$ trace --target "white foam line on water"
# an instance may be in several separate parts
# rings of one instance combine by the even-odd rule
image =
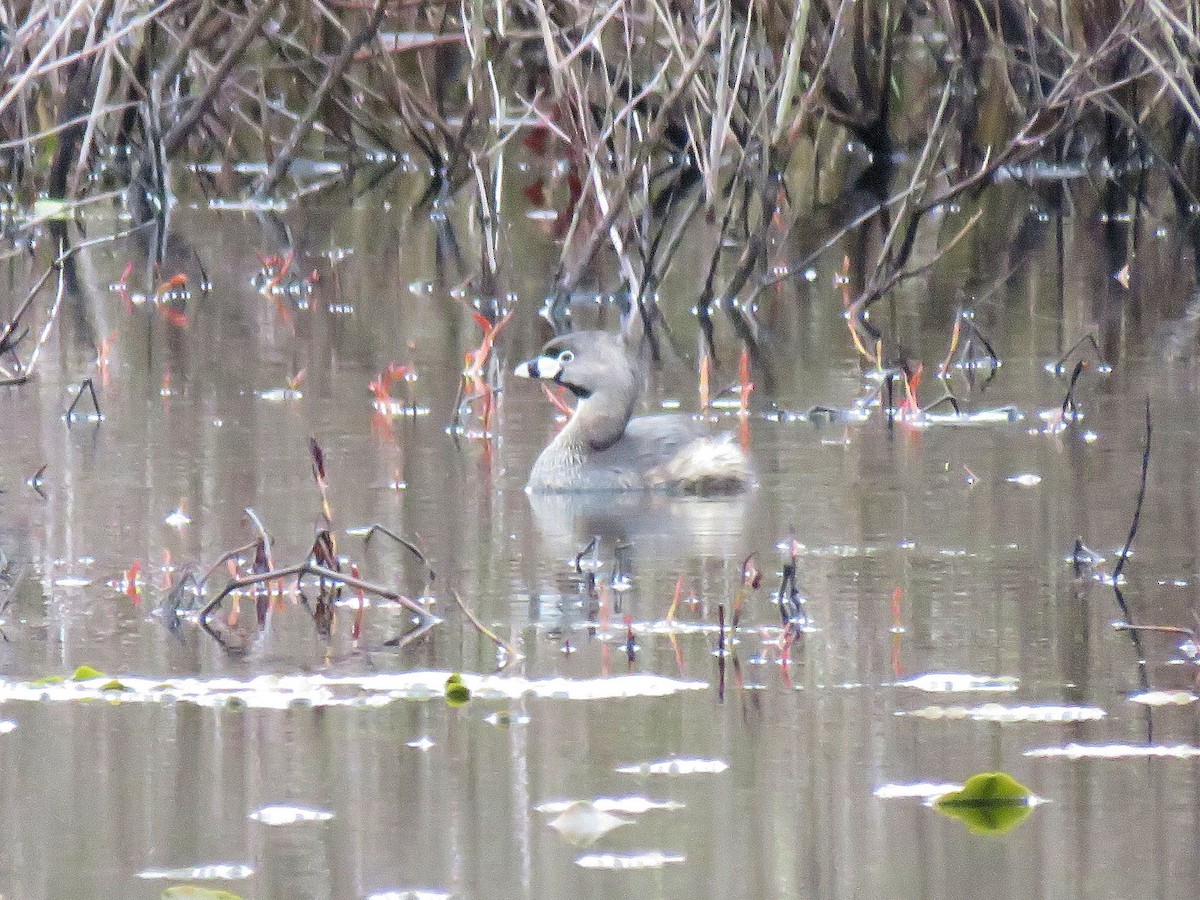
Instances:
[[[0,701],[57,702],[101,699],[112,702],[147,703],[186,702],[214,708],[232,704],[255,708],[283,709],[295,705],[318,706],[382,706],[397,700],[425,700],[444,697],[448,671],[422,671],[351,676],[301,675],[262,675],[246,680],[227,678],[187,678],[153,679],[140,676],[101,677],[84,680],[40,683],[0,680]],[[656,675],[638,674],[586,679],[551,678],[535,679],[514,676],[462,674],[462,680],[476,699],[517,699],[526,697],[577,700],[592,700],[671,696],[676,693],[708,689],[707,682],[679,680]]]

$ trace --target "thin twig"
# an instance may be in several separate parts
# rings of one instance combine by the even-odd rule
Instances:
[[[256,549],[258,545],[258,540],[245,545],[225,552],[216,560],[211,565],[205,572],[205,573],[196,583],[198,588],[202,593],[209,578],[224,564],[230,560],[235,560]]]
[[[98,402],[98,398],[92,378],[88,377],[83,380],[75,397],[65,413],[65,418],[69,429],[75,417],[75,410],[86,390],[89,394],[95,410],[95,419],[98,424],[103,418]]]
[[[434,618],[430,612],[409,598],[389,589],[362,580],[306,561],[301,563],[262,573],[231,579],[220,594],[202,608],[199,617],[200,625],[207,626],[207,618],[229,594],[244,588],[295,575],[299,578],[313,576],[342,585],[353,587],[400,604],[426,621]]]
[[[502,669],[511,661],[523,659],[523,655],[511,645],[503,640],[481,623],[475,615],[465,604],[456,590],[451,590],[451,594],[460,609],[477,631],[491,640],[504,651],[505,657],[501,665]]]
[[[43,499],[48,499],[48,495],[45,492],[43,487],[44,481],[44,473],[48,467],[48,463],[42,465],[32,477],[28,481],[29,486]]]
[[[436,573],[423,551],[413,542],[397,534],[383,525],[376,523],[367,528],[364,537],[364,546],[368,544],[375,533],[381,533],[407,549],[425,566],[427,578],[426,585],[426,594],[436,579]],[[361,529],[350,529],[354,533],[359,533]]]

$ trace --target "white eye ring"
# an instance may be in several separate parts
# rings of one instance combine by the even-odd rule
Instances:
[[[572,362],[574,359],[574,353],[570,350],[564,350],[557,356],[557,361],[561,364],[566,364]]]

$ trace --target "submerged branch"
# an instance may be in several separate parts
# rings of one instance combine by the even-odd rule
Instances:
[[[355,588],[401,605],[418,616],[425,622],[436,618],[426,609],[409,598],[387,588],[367,582],[353,576],[307,562],[301,563],[249,576],[231,579],[219,595],[205,605],[199,615],[200,625],[207,627],[208,618],[227,596],[244,588],[267,583],[274,580],[295,576],[299,579],[309,576],[314,576],[340,585]]]

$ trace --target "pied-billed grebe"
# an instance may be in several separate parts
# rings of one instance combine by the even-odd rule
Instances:
[[[712,436],[702,424],[685,415],[650,415],[631,418],[639,390],[636,367],[619,336],[601,331],[583,331],[557,337],[546,344],[538,357],[519,364],[514,375],[556,382],[570,390],[579,401],[569,421],[535,461],[526,489],[532,492],[558,492],[655,489],[694,494],[732,493],[747,489],[754,482],[749,460],[729,435]]]

